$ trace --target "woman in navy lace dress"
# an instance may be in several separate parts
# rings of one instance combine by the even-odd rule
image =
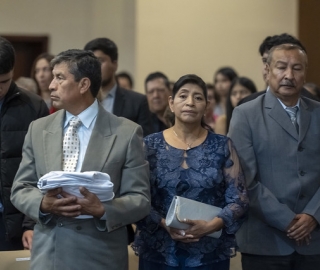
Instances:
[[[162,270],[185,269],[200,270],[215,269],[222,270],[229,269],[230,258],[235,252],[235,233],[239,228],[248,206],[248,200],[243,176],[237,155],[230,139],[224,136],[215,134],[207,130],[203,120],[207,104],[207,95],[206,86],[202,79],[195,75],[185,75],[176,82],[173,89],[173,94],[169,101],[170,109],[175,115],[175,124],[162,132],[149,135],[144,139],[147,159],[150,165],[150,175],[152,202],[152,209],[149,215],[137,224],[137,234],[134,246],[139,255],[139,270]],[[184,231],[165,226],[165,218],[171,202],[175,195],[217,206],[222,208],[220,214],[212,220],[208,222],[201,220],[185,220],[191,226]],[[222,235],[218,239],[206,236],[211,233],[222,229]]]

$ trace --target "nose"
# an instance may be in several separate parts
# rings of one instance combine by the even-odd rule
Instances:
[[[293,74],[293,69],[291,68],[287,68],[285,75],[285,78],[288,79],[292,79],[294,77]]]
[[[194,100],[191,94],[189,97],[188,95],[187,102],[186,104],[190,106],[193,106],[194,104]]]
[[[52,91],[54,91],[56,88],[56,84],[55,77],[51,82],[49,86],[49,90]]]

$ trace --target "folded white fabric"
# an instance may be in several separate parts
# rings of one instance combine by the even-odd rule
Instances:
[[[49,190],[60,187],[66,192],[70,194],[78,197],[83,198],[83,195],[80,193],[79,188],[80,186],[84,187],[94,194],[99,198],[101,202],[112,200],[114,196],[113,188],[113,184],[110,179],[109,175],[105,173],[95,171],[83,172],[73,172],[55,171],[51,171],[40,178],[37,184],[38,187],[44,195]]]

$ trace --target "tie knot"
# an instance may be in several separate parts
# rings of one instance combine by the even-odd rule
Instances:
[[[286,111],[288,112],[291,117],[296,117],[298,109],[299,109],[298,106],[293,106],[295,107],[286,107]]]
[[[81,121],[78,117],[74,117],[69,121],[69,125],[74,128],[76,129],[80,126],[82,122]]]

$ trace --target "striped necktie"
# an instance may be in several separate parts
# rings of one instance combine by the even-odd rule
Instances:
[[[299,133],[299,127],[297,121],[297,113],[299,109],[298,106],[293,106],[295,107],[286,107],[285,109],[290,118],[290,119],[292,123],[295,127],[298,133]]]

